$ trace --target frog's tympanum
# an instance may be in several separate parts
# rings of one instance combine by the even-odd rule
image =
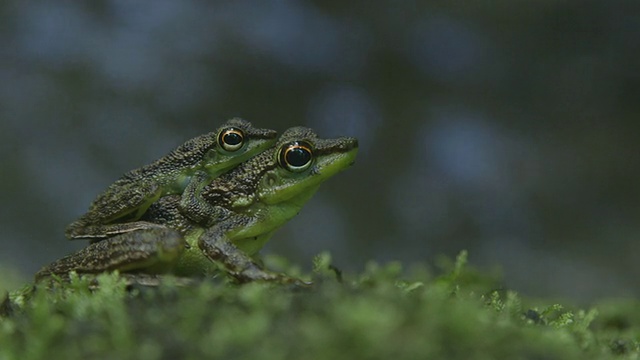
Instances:
[[[286,130],[273,147],[256,155],[226,173],[207,181],[206,185],[187,196],[200,197],[205,201],[187,200],[185,209],[179,206],[186,194],[165,196],[156,201],[140,219],[157,227],[124,233],[93,244],[42,269],[35,278],[42,278],[52,274],[63,274],[73,270],[79,273],[94,273],[113,270],[151,274],[169,272],[183,276],[203,275],[217,268],[215,262],[237,282],[261,280],[289,283],[297,280],[262,269],[254,257],[277,229],[294,216],[319,188],[320,184],[352,164],[357,152],[357,140],[353,138],[319,139],[310,128],[297,127]]]
[[[131,231],[156,227],[156,225],[140,219],[150,205],[163,196],[173,194],[184,194],[184,200],[179,206],[184,207],[192,206],[185,201],[202,201],[195,194],[200,192],[207,181],[216,177],[252,156],[273,146],[277,139],[277,133],[273,130],[253,128],[248,121],[236,118],[230,120],[216,131],[193,138],[158,160],[146,166],[128,172],[110,186],[92,202],[88,212],[69,225],[66,230],[67,237],[71,239],[91,238],[96,240]]]

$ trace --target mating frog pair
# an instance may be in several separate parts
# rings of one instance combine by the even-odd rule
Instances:
[[[69,272],[92,273],[117,270],[127,273],[157,274],[170,272],[180,276],[201,276],[220,268],[238,282],[261,280],[289,283],[298,281],[266,270],[253,258],[279,227],[296,215],[323,182],[352,164],[359,149],[355,138],[319,139],[311,129],[300,127],[289,128],[278,139],[275,131],[255,128],[242,119],[232,119],[215,132],[196,137],[150,165],[129,172],[113,184],[93,202],[88,212],[68,227],[66,233],[69,238],[90,238],[92,244],[45,267],[36,274],[36,279]]]

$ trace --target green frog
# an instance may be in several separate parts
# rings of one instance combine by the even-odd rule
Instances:
[[[173,194],[185,194],[179,207],[189,207],[188,201],[203,201],[195,194],[200,192],[206,180],[216,177],[245,160],[273,146],[277,140],[277,134],[274,130],[254,128],[247,120],[235,118],[228,121],[216,131],[199,136],[189,140],[165,156],[150,164],[127,173],[111,185],[93,201],[87,213],[69,225],[66,230],[66,236],[71,239],[89,238],[95,241],[130,231],[153,228],[158,225],[140,219],[150,205],[163,196]]]
[[[80,273],[94,273],[117,270],[126,273],[156,274],[169,272],[181,276],[202,276],[220,268],[238,283],[260,280],[299,284],[298,280],[263,269],[255,256],[277,229],[297,214],[324,181],[350,166],[354,161],[358,148],[356,138],[319,139],[311,129],[302,127],[289,128],[282,134],[276,145],[258,154],[227,172],[209,181],[191,196],[201,196],[205,201],[187,201],[191,205],[185,209],[180,208],[181,199],[179,195],[164,196],[152,205],[140,219],[157,226],[121,234],[90,245],[45,267],[36,274],[36,279],[43,279],[52,274],[63,274],[73,271]]]

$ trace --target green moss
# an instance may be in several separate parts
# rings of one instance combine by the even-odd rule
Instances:
[[[464,252],[453,262],[443,262],[442,276],[435,276],[422,265],[405,272],[399,262],[382,265],[370,263],[361,274],[343,274],[331,266],[331,257],[325,253],[315,258],[313,274],[301,274],[313,278],[314,285],[303,289],[263,284],[231,285],[220,279],[211,279],[192,286],[178,286],[169,280],[158,287],[140,287],[129,289],[116,273],[98,276],[99,288],[91,290],[91,279],[73,276],[70,283],[49,289],[39,286],[34,290],[30,287],[12,293],[11,314],[0,319],[0,359],[81,358],[165,359],[172,358],[254,358],[271,359],[324,358],[338,359],[381,358],[476,359],[637,359],[640,355],[640,313],[638,301],[608,302],[589,310],[566,308],[556,303],[534,308],[514,292],[500,290],[495,278],[481,274],[467,266]],[[290,269],[281,258],[271,258],[268,265]]]

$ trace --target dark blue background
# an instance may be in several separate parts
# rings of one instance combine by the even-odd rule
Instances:
[[[0,5],[0,98],[1,168],[0,267],[18,269],[28,276],[47,263],[85,245],[64,239],[63,227],[85,211],[91,200],[122,173],[156,159],[189,138],[216,128],[227,118],[240,115],[258,126],[280,130],[300,124],[315,128],[322,137],[357,136],[362,146],[355,166],[325,184],[300,215],[277,233],[266,251],[281,254],[308,268],[312,256],[323,250],[331,250],[338,268],[360,270],[368,260],[432,261],[439,255],[455,256],[461,249],[469,249],[471,263],[486,268],[502,266],[508,286],[531,295],[571,296],[583,300],[605,295],[639,295],[640,265],[639,147],[640,113],[640,9],[637,1],[436,1],[319,2],[295,1],[119,1],[77,2],[4,1]]]

